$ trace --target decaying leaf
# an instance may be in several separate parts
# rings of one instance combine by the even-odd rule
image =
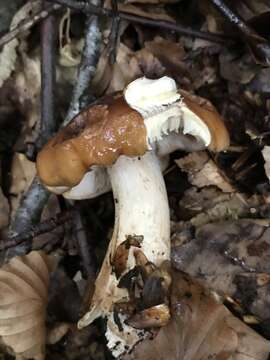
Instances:
[[[46,343],[49,344],[55,344],[61,340],[67,333],[70,329],[71,328],[71,324],[63,322],[64,323],[56,323],[52,329],[51,328],[46,338]]]
[[[160,329],[156,336],[152,339],[145,340],[138,344],[132,353],[125,356],[124,360],[140,359],[143,360],[204,360],[208,359],[223,360],[267,360],[270,349],[270,342],[266,340],[238,319],[233,316],[223,305],[219,303],[200,285],[189,276],[183,273],[176,271],[172,271],[173,284],[171,294],[171,311],[172,317],[167,326]]]
[[[133,3],[152,4],[174,3],[179,1],[177,0],[126,0],[125,2],[126,4]]]
[[[22,358],[40,360],[44,359],[45,353],[45,337],[46,333],[45,322],[45,317],[47,301],[50,269],[48,259],[44,252],[33,251],[27,255],[14,258],[0,269],[0,335],[4,343],[12,349],[14,353]]]
[[[164,69],[163,71],[167,74],[173,77],[175,80],[183,83],[183,78],[186,74],[186,67],[183,60],[186,54],[183,46],[181,42],[176,42],[163,38],[159,36],[156,36],[153,41],[145,41],[145,49],[149,52],[159,60]]]
[[[197,227],[200,226],[217,221],[226,220],[236,220],[234,219],[249,217],[252,210],[265,202],[262,196],[256,195],[249,197],[242,193],[235,192],[229,193],[225,193],[216,187],[212,186],[200,189],[192,187],[185,191],[184,195],[179,203],[181,214],[183,214],[184,220],[189,220],[191,224]]]
[[[253,314],[263,321],[265,329],[270,329],[269,321],[270,301],[269,293],[270,285],[268,279],[270,272],[269,260],[270,252],[270,230],[268,226],[269,223],[267,219],[265,223],[250,219],[243,220],[223,222],[212,224],[207,224],[198,228],[195,232],[194,236],[181,246],[175,246],[172,250],[172,261],[177,268],[188,273],[202,282],[207,286],[223,296],[228,295],[242,303],[249,314]]]
[[[18,147],[22,146],[23,142],[32,140],[37,136],[33,130],[38,122],[40,118],[40,94],[41,82],[40,59],[38,56],[30,56],[22,51],[20,53],[22,65],[18,70],[14,76],[15,88],[15,92],[17,96],[20,110],[21,112],[27,120],[24,124],[21,135],[17,143]]]
[[[123,4],[119,3],[118,6],[118,10],[140,16],[146,17],[150,19],[164,21],[175,22],[175,20],[169,15],[165,11],[162,7],[158,7],[154,5],[152,6],[140,6],[138,5],[136,6],[132,4]]]
[[[68,67],[75,67],[79,65],[81,60],[81,54],[84,43],[84,39],[78,40],[80,41],[71,40],[70,35],[71,10],[68,8],[60,21],[59,26],[59,51],[60,55],[59,62],[61,66]]]
[[[15,38],[3,47],[3,49],[0,53],[0,87],[3,85],[4,81],[8,79],[12,72],[15,68],[16,58],[17,60],[17,54],[16,50],[19,44],[19,40]],[[15,15],[11,23],[10,30],[14,29],[20,22],[26,18],[28,18],[30,13],[39,11],[42,2],[38,0],[36,1],[27,2]]]
[[[188,173],[190,183],[200,188],[212,185],[216,186],[225,192],[234,192],[235,190],[233,187],[222,175],[214,162],[205,151],[191,153],[183,158],[175,161],[180,168],[184,171]]]
[[[8,225],[9,221],[9,213],[10,209],[8,201],[4,195],[1,188],[0,189],[0,229],[1,229]]]
[[[11,174],[11,184],[9,192],[13,195],[11,199],[11,211],[13,212],[17,207],[21,197],[23,193],[28,187],[35,176],[36,172],[35,164],[27,159],[25,155],[17,153],[15,153],[12,163]]]

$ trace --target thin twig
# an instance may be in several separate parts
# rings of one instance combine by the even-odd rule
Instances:
[[[95,258],[93,249],[90,249],[90,247],[89,243],[83,222],[80,212],[75,212],[73,219],[74,227],[74,234],[76,237],[79,253],[81,257],[86,276],[91,278],[95,278],[96,270],[96,260]]]
[[[111,32],[109,38],[109,44],[111,44],[111,47],[109,57],[110,64],[114,64],[116,60],[117,52],[117,46],[119,34],[120,23],[121,19],[118,15],[118,4],[117,0],[112,0],[112,7],[113,15],[112,19]]]
[[[4,241],[2,240],[0,243],[0,251],[5,250],[12,247],[16,247],[27,241],[32,239],[37,236],[42,234],[47,233],[62,225],[66,222],[71,220],[74,214],[74,211],[68,211],[61,213],[56,215],[56,216],[31,227],[29,231],[23,232],[15,236]]]
[[[118,15],[120,19],[153,27],[170,30],[178,33],[182,35],[190,36],[195,38],[199,38],[214,42],[223,44],[229,41],[235,40],[235,38],[224,34],[215,34],[207,32],[199,31],[187,28],[180,25],[168,21],[160,20],[155,20],[145,17],[137,15],[122,11],[118,11]],[[72,9],[84,12],[85,14],[100,15],[111,17],[114,17],[114,12],[109,9],[101,8],[92,4],[83,1],[67,0],[48,0],[51,2],[58,3],[58,4],[72,8]]]
[[[9,238],[18,236],[20,233],[24,233],[30,231],[31,226],[39,221],[44,207],[48,200],[49,196],[48,190],[44,188],[38,177],[35,177],[28,190],[24,197],[23,197],[19,206],[17,210],[14,218],[10,226],[9,234]],[[28,243],[23,246],[17,249],[16,254],[10,253],[6,254],[7,258],[17,255],[23,254],[27,252],[30,248],[30,244]]]
[[[250,49],[254,59],[257,63],[262,65],[269,66],[270,64],[270,45],[269,41],[258,33],[243,20],[240,15],[235,12],[222,0],[210,0],[217,8],[226,18],[230,23],[236,27],[242,36],[243,40],[246,42]]]
[[[41,11],[35,14],[30,18],[27,18],[20,23],[17,27],[5,34],[0,38],[0,48],[4,45],[12,40],[24,32],[28,30],[41,20],[44,19],[57,10],[61,9],[61,5],[57,4],[51,4]]]
[[[40,134],[39,138],[37,142],[37,148],[42,147],[49,139],[54,133],[56,129],[54,104],[55,102],[55,83],[56,79],[55,56],[56,49],[55,40],[56,33],[55,32],[55,19],[53,14],[42,21],[41,28],[41,101],[41,125]],[[44,8],[46,5],[45,1]]]
[[[89,102],[90,93],[88,90],[92,79],[95,73],[101,49],[102,37],[99,24],[99,19],[95,16],[88,16],[86,23],[85,41],[80,67],[79,67],[77,84],[74,89],[71,102],[66,118],[63,123],[63,125],[68,124],[73,117],[78,114],[81,109]],[[97,3],[100,3],[100,0],[96,0]]]
[[[254,36],[255,32],[254,30],[247,25],[241,17],[237,14],[230,8],[228,6],[224,1],[220,0],[211,0],[211,1],[219,10],[233,25],[237,27],[240,32],[248,36]]]

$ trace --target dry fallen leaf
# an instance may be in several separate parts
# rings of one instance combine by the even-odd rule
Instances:
[[[9,191],[11,195],[14,195],[10,198],[11,202],[11,211],[16,210],[21,197],[24,192],[28,187],[33,179],[36,173],[35,163],[28,160],[24,154],[15,153],[12,163],[11,172],[11,185]]]
[[[216,186],[224,192],[234,192],[235,190],[231,184],[223,177],[219,170],[217,166],[207,153],[203,151],[191,153],[183,158],[175,161],[178,166],[184,171],[188,173],[189,180],[191,184],[201,188],[212,185]]]
[[[14,258],[0,269],[0,335],[4,343],[12,349],[14,353],[22,358],[40,360],[44,359],[45,353],[45,337],[46,333],[45,322],[46,307],[47,303],[49,279],[49,261],[44,252],[33,251],[27,255]]]
[[[184,47],[181,42],[176,42],[171,40],[165,39],[159,36],[156,36],[153,41],[145,41],[145,49],[153,55],[160,62],[160,66],[162,65],[164,69],[163,72],[170,76],[172,76],[175,80],[183,85],[185,77],[189,77],[189,74],[187,72],[187,67],[184,62],[184,58],[186,54]]]
[[[35,131],[32,130],[36,127],[36,130],[38,130],[37,124],[40,118],[40,97],[41,81],[40,60],[39,56],[30,56],[22,50],[20,53],[21,60],[20,67],[19,66],[15,75],[14,74],[15,93],[18,99],[18,105],[21,112],[27,120],[24,122],[22,132],[19,139],[18,138],[17,146],[22,146],[25,141],[32,141],[37,136]]]
[[[58,323],[54,324],[54,327],[49,331],[47,336],[46,339],[47,344],[53,345],[60,341],[68,332],[72,326],[72,325],[68,323],[62,322],[63,323]]]
[[[143,4],[164,4],[168,3],[170,3],[168,4],[177,2],[180,0],[126,0],[125,3],[126,4],[138,3]]]
[[[245,217],[249,217],[251,213],[250,209],[254,209],[265,202],[262,196],[256,195],[250,197],[238,192],[226,193],[222,192],[219,188],[212,186],[208,187],[204,187],[201,189],[194,187],[187,189],[179,202],[180,211],[184,218],[184,220],[188,220],[191,224],[197,227],[212,222],[231,219],[233,220]]]
[[[9,78],[12,72],[15,68],[17,57],[17,49],[19,45],[20,41],[16,38],[5,45],[4,46],[2,51],[0,53],[0,88],[5,81]],[[14,29],[24,19],[29,17],[32,12],[37,12],[40,10],[41,2],[40,0],[28,2],[24,5],[19,10],[15,15],[11,23],[10,30]]]
[[[118,6],[118,10],[121,11],[140,16],[149,18],[150,19],[164,21],[175,22],[175,21],[164,9],[164,8],[153,5],[145,6],[140,6],[138,5],[136,6],[132,4],[123,4],[119,3]]]
[[[120,43],[118,49],[116,63],[112,65],[109,64],[109,58],[107,53],[105,50],[99,60],[97,71],[93,80],[93,87],[96,95],[100,95],[104,93],[111,93],[123,90],[125,86],[135,79],[142,76],[153,78],[157,78],[163,76],[165,73],[165,69],[157,58],[149,50],[145,49],[135,52],[130,49],[122,43]]]
[[[269,262],[270,250],[270,235],[269,220],[265,218],[265,223],[258,222],[258,219],[243,219],[236,221],[229,221],[203,225],[196,229],[195,234],[193,228],[193,236],[181,246],[176,245],[172,250],[172,260],[175,267],[190,274],[207,286],[223,296],[228,295],[238,300],[245,308],[249,314],[253,314],[261,319],[264,323],[264,327],[269,335],[270,285],[268,281],[270,270]],[[181,232],[174,234],[181,239]]]
[[[138,344],[132,353],[125,356],[123,360],[131,360],[135,359],[146,360],[205,360],[209,359],[222,360],[267,360],[270,349],[270,342],[266,340],[230,313],[225,306],[219,303],[199,284],[186,274],[176,271],[172,271],[173,283],[171,297],[171,309],[172,319],[167,326],[161,328],[157,335],[152,339],[145,340]]]

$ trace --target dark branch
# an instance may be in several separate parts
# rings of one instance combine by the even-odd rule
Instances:
[[[227,6],[222,0],[211,0],[211,1],[219,10],[233,25],[237,27],[240,32],[243,33],[248,36],[253,35],[255,34],[254,30],[249,27],[239,15],[232,11],[232,9]]]
[[[83,107],[89,103],[90,97],[90,91],[88,91],[93,77],[95,73],[100,54],[102,39],[98,17],[94,16],[89,16],[86,22],[85,39],[85,43],[82,55],[81,63],[79,69],[78,74],[78,78],[77,83],[74,89],[70,106],[65,120],[64,121],[63,125],[68,124],[73,117],[78,114],[78,113]],[[99,4],[101,0],[97,0]]]
[[[32,225],[40,220],[41,215],[44,207],[48,200],[49,196],[49,192],[42,185],[37,177],[35,177],[28,190],[26,194],[23,198],[17,210],[14,218],[10,226],[9,237],[15,238],[21,233],[25,233],[30,231]],[[16,248],[15,252],[11,252],[5,255],[9,258],[16,255],[24,254],[30,247],[29,243],[21,247]]]
[[[270,44],[269,40],[263,37],[258,33],[235,12],[222,0],[210,0],[226,18],[231,24],[237,28],[239,32],[242,36],[243,41],[246,42],[254,58],[257,63],[266,66],[270,66]]]
[[[58,214],[54,217],[31,227],[30,230],[21,233],[15,236],[4,241],[2,240],[0,243],[0,251],[5,250],[12,247],[17,247],[23,243],[28,241],[39,235],[49,232],[62,225],[66,222],[71,220],[74,214],[74,211],[66,211],[66,212]]]
[[[118,15],[118,4],[117,0],[112,0],[112,7],[113,15],[112,20],[111,31],[109,39],[109,44],[111,44],[111,47],[109,57],[110,64],[114,64],[116,60],[117,52],[117,45],[119,34],[120,22],[121,20],[119,16]]]
[[[74,227],[74,234],[76,237],[77,242],[78,246],[79,254],[82,260],[85,273],[86,277],[90,277],[90,278],[94,279],[96,274],[96,261],[94,253],[94,249],[92,249],[89,243],[83,222],[82,216],[81,216],[80,212],[75,212],[73,219]]]
[[[41,101],[41,123],[40,136],[37,142],[37,147],[39,148],[43,146],[49,139],[53,135],[56,130],[55,115],[54,102],[55,104],[55,79],[56,75],[55,62],[55,54],[56,50],[55,41],[55,18],[51,15],[44,20],[41,25]]]

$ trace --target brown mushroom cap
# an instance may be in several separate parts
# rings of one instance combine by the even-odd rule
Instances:
[[[38,155],[37,160],[37,171],[40,178],[45,185],[49,187],[67,187],[71,188],[79,184],[85,174],[93,165],[104,166],[110,166],[117,160],[120,155],[135,156],[141,156],[148,150],[147,129],[142,115],[137,111],[128,105],[121,93],[118,93],[112,96],[105,96],[99,103],[89,107],[76,116],[70,124],[59,131],[57,135],[49,141]],[[222,119],[214,107],[206,100],[188,93],[180,89],[179,91],[183,98],[183,102],[189,110],[205,123],[210,132],[211,140],[209,147],[212,151],[221,151],[226,149],[229,145],[229,136]]]
[[[116,93],[116,95],[103,98],[101,103],[91,106],[83,111],[77,116],[73,120],[69,125],[59,131],[58,134],[47,143],[38,155],[37,160],[37,171],[39,176],[45,185],[50,186],[65,186],[72,187],[79,183],[86,172],[94,165],[108,166],[113,164],[120,155],[124,154],[128,156],[142,156],[147,150],[146,130],[142,116],[136,111],[131,108],[125,101],[122,95]]]
[[[230,142],[229,134],[225,126],[222,118],[219,114],[214,106],[210,102],[205,99],[198,96],[193,95],[183,90],[177,90],[183,97],[183,101],[189,109],[199,117],[207,126],[211,134],[211,142],[208,148],[213,151],[218,152],[226,150],[229,146]]]

